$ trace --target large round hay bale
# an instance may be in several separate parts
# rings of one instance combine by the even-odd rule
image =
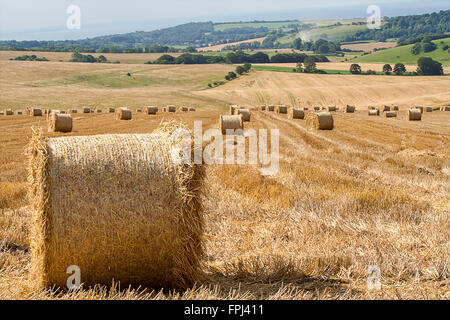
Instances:
[[[354,113],[356,111],[356,107],[355,106],[347,105],[346,106],[344,110],[345,113]]]
[[[115,108],[111,107],[109,107],[108,110],[109,113],[115,113]]]
[[[196,108],[194,107],[189,107],[189,111],[192,112],[196,112]]]
[[[273,105],[269,105],[268,107],[268,111],[273,112],[275,111],[275,106]]]
[[[88,107],[82,107],[82,113],[87,114],[87,113],[91,113],[91,109]]]
[[[424,110],[423,106],[416,106],[415,109],[419,109],[421,112],[422,114],[424,111]]]
[[[422,114],[419,109],[409,109],[408,114],[408,120],[411,121],[421,121],[422,115]]]
[[[250,110],[246,109],[236,109],[235,112],[236,115],[242,115],[243,121],[245,122],[249,122],[251,118],[251,115]]]
[[[165,108],[165,112],[172,112],[172,113],[176,112],[176,106],[172,105],[170,105]]]
[[[244,123],[243,116],[241,115],[221,115],[219,121],[219,128],[222,133],[222,134],[226,134],[226,130],[230,129],[231,130],[245,129],[244,128]]]
[[[72,116],[69,114],[53,113],[49,116],[48,127],[48,131],[51,132],[71,132],[72,130]]]
[[[397,106],[393,106],[393,111],[399,111],[399,107]]]
[[[289,111],[289,119],[304,119],[305,115],[305,114],[304,110],[299,109],[295,108],[291,108]]]
[[[158,110],[158,107],[156,106],[148,106],[144,108],[145,113],[150,115],[154,115],[157,114]]]
[[[4,111],[0,111],[0,115],[4,115]]]
[[[202,166],[181,163],[173,160],[174,143],[167,127],[146,135],[131,134],[66,137],[46,139],[40,134],[34,135],[30,144],[30,165],[29,170],[31,225],[31,278],[36,287],[41,288],[54,286],[64,288],[70,274],[65,273],[70,265],[80,268],[81,281],[86,289],[97,284],[111,286],[112,280],[123,288],[131,286],[175,288],[191,286],[201,275],[200,266],[203,250],[202,242],[203,220],[200,193],[203,177]]]
[[[188,112],[189,110],[190,109],[186,106],[183,106],[179,108],[179,111],[182,112]]]
[[[142,109],[141,108],[137,108],[136,111],[138,113],[142,113]]]
[[[67,113],[71,114],[75,114],[79,112],[78,111],[77,109],[69,109],[68,108]]]
[[[431,106],[427,106],[425,109],[426,112],[433,112],[433,108]]]
[[[323,130],[332,130],[334,127],[334,122],[332,114],[328,112],[323,112],[315,113],[311,112],[306,115],[306,125],[308,129]]]
[[[4,112],[5,115],[9,116],[14,115],[14,111],[13,113],[12,109],[6,109]]]
[[[395,111],[388,111],[384,113],[385,117],[388,118],[396,118],[397,116],[397,112]]]
[[[380,115],[380,111],[377,109],[371,109],[373,110],[368,110],[368,115],[371,116],[378,116]]]
[[[384,105],[382,109],[382,112],[386,112],[391,111],[391,107],[386,105]]]
[[[260,111],[266,111],[266,105],[261,105],[259,108]]]
[[[450,111],[450,106],[444,106],[443,109],[443,111]]]
[[[314,111],[320,111],[321,108],[319,106],[315,106],[314,109]]]
[[[30,115],[33,116],[42,116],[42,109],[38,108],[32,108],[30,112]]]
[[[116,120],[131,120],[132,118],[132,111],[128,109],[124,108],[119,108],[116,113]]]
[[[335,112],[336,111],[336,107],[334,106],[330,106],[327,108],[328,112]]]
[[[288,109],[287,106],[279,105],[281,106],[277,106],[276,108],[276,112],[280,114],[286,114],[288,113]]]

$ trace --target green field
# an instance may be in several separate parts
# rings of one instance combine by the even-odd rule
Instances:
[[[435,40],[434,43],[438,45],[437,49],[431,52],[425,53],[421,52],[418,56],[411,53],[411,49],[413,45],[403,46],[385,50],[378,51],[371,54],[359,57],[356,59],[351,60],[351,62],[370,63],[389,63],[394,64],[399,62],[410,65],[415,65],[420,57],[429,57],[442,63],[444,67],[450,67],[450,52],[442,50],[443,45],[441,43],[442,40],[445,44],[450,46],[450,38],[446,38],[448,39]]]
[[[335,26],[331,26],[316,28],[311,29],[311,30],[299,32],[302,39],[309,40],[316,40],[320,38],[324,39],[333,40],[340,40],[344,39],[347,35],[352,35],[359,31],[365,30],[368,27],[365,25],[353,25],[349,25]]]

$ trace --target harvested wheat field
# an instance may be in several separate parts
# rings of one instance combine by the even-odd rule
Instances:
[[[155,66],[138,66],[145,73],[162,72],[173,77],[170,84],[128,89],[88,86],[85,81],[41,87],[30,85],[56,80],[42,68],[29,79],[21,63],[4,64],[6,69],[17,68],[13,80],[8,81],[2,67],[0,108],[23,109],[27,100],[43,108],[80,108],[84,105],[110,107],[155,105],[161,107],[169,104],[198,106],[197,112],[148,114],[134,113],[131,121],[116,121],[113,113],[72,114],[73,126],[71,133],[46,132],[46,118],[16,115],[0,117],[0,299],[336,299],[449,299],[450,255],[450,112],[437,111],[423,114],[422,121],[408,121],[407,112],[412,105],[446,105],[450,102],[449,77],[413,78],[302,75],[256,72],[214,89],[202,89],[199,78],[218,78],[227,72],[227,66],[196,66],[201,75],[188,84],[182,81],[175,86],[176,77],[188,77],[190,66],[168,66],[153,72]],[[319,105],[356,105],[356,113],[333,112],[334,130],[308,130],[305,120],[291,120],[287,114],[252,110],[250,122],[245,122],[244,129],[280,129],[280,160],[278,172],[271,176],[262,176],[257,165],[204,165],[204,180],[200,200],[203,205],[203,253],[199,258],[201,276],[195,286],[171,291],[148,287],[109,290],[108,286],[72,292],[36,289],[32,279],[30,225],[31,208],[26,196],[28,163],[25,150],[32,135],[31,127],[42,128],[47,138],[126,134],[150,134],[165,121],[183,121],[192,131],[195,121],[202,121],[204,130],[218,127],[219,116],[229,114],[228,106],[236,103],[248,109],[260,105],[286,105],[292,107],[295,102],[301,107]],[[82,73],[125,72],[125,66],[95,66],[98,71],[86,70],[84,65],[67,64],[67,69],[54,64],[63,79]],[[366,106],[400,105],[397,118],[369,117]],[[368,270],[373,265],[381,270],[381,290],[369,290],[367,284]],[[65,104],[62,97],[55,103],[54,98],[73,94],[75,98]],[[128,201],[142,197],[140,193],[130,193]],[[71,197],[59,191],[62,197]]]

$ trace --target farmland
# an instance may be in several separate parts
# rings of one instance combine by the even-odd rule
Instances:
[[[78,108],[84,105],[100,108],[126,106],[133,110],[146,105],[164,106],[168,104],[196,106],[197,112],[150,115],[134,112],[132,121],[116,121],[113,114],[73,114],[74,129],[70,134],[46,133],[48,137],[125,133],[150,133],[165,120],[184,121],[192,130],[194,121],[202,120],[204,130],[217,127],[218,115],[225,114],[229,103],[251,108],[261,104],[280,104],[306,106],[356,104],[357,112],[353,114],[334,113],[335,129],[331,131],[308,131],[303,120],[290,120],[284,115],[252,110],[252,120],[244,125],[246,129],[280,129],[280,169],[274,176],[262,176],[255,165],[207,165],[203,197],[205,226],[204,237],[205,254],[201,265],[206,278],[192,289],[168,292],[150,288],[124,290],[100,288],[72,292],[32,291],[29,278],[30,272],[29,206],[26,198],[27,162],[24,150],[32,133],[31,126],[46,128],[45,117],[0,116],[0,299],[285,299],[448,299],[450,213],[450,112],[424,113],[422,122],[406,121],[406,109],[413,105],[443,106],[450,103],[450,77],[402,77],[300,74],[256,71],[213,89],[206,88],[208,83],[222,79],[235,66],[227,65],[187,65],[99,64],[9,61],[3,58],[0,62],[0,109],[23,109],[28,105],[57,109]],[[384,104],[400,105],[399,118],[369,117],[366,110],[369,105],[380,106]],[[369,290],[366,284],[368,266],[379,266],[382,275],[381,290]]]

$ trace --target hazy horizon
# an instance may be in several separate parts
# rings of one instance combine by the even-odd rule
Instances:
[[[94,1],[84,0],[73,1],[61,0],[56,3],[51,0],[0,0],[0,40],[75,40],[106,35],[139,31],[150,31],[190,22],[202,22],[206,21],[221,22],[264,20],[308,20],[365,18],[367,6],[374,4],[380,6],[382,16],[396,16],[414,14],[421,14],[450,9],[450,4],[448,0],[430,0],[425,3],[419,0],[379,0],[375,2],[366,0],[344,0],[339,2],[330,0],[317,0],[313,3],[302,0],[280,0],[276,2],[267,0],[249,0],[245,1],[231,0],[224,2],[213,2],[202,0],[193,0],[188,2],[181,0],[171,0],[163,3],[151,1],[137,0],[122,1],[116,0],[98,0]],[[70,30],[66,28],[66,21],[69,16],[66,12],[67,7],[72,4],[78,5],[81,10],[81,28],[77,30]]]

